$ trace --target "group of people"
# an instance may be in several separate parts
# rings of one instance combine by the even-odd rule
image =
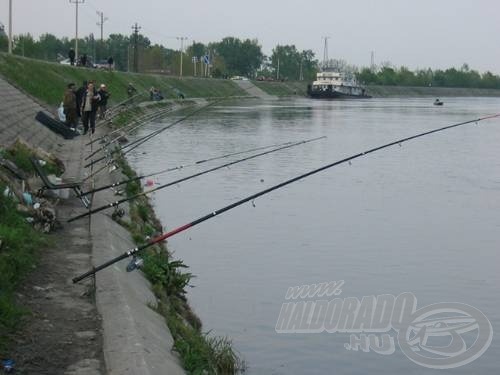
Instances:
[[[78,61],[76,61],[76,55],[75,51],[72,47],[68,52],[68,56],[70,64],[70,65],[74,66],[76,64],[77,66],[88,67],[106,67],[102,65],[101,66],[93,65],[92,62],[87,55],[88,54],[83,54],[78,57]],[[114,59],[111,55],[105,62],[107,63],[107,67],[110,71],[113,70],[114,63]]]
[[[101,84],[98,90],[94,81],[84,81],[81,87],[77,89],[75,83],[69,83],[63,97],[63,103],[64,113],[66,117],[66,125],[71,128],[76,129],[81,118],[83,126],[84,134],[87,134],[90,128],[92,135],[95,131],[95,127],[96,117],[99,116],[99,119],[104,119],[107,108],[107,103],[110,95],[105,84]]]

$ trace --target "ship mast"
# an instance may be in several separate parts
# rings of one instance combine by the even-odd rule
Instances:
[[[323,70],[326,70],[328,67],[328,39],[330,39],[330,37],[328,36],[323,36],[322,39],[324,39],[324,44],[323,63]]]

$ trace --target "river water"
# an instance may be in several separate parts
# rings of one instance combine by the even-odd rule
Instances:
[[[221,215],[170,239],[168,248],[189,265],[196,277],[189,292],[190,303],[204,323],[204,330],[231,337],[235,347],[246,361],[249,374],[339,374],[436,373],[440,371],[410,361],[398,346],[396,330],[388,331],[396,343],[394,354],[383,355],[371,350],[346,350],[352,333],[277,333],[275,329],[282,305],[286,295],[288,287],[343,280],[340,298],[414,293],[420,307],[443,302],[458,302],[473,306],[488,318],[493,328],[492,343],[483,355],[469,363],[449,371],[454,374],[493,373],[497,371],[500,352],[500,269],[500,123],[498,119],[460,127],[405,143],[330,169],[267,195]],[[220,104],[170,129],[148,142],[130,157],[133,167],[144,173],[250,148],[326,135],[326,139],[291,148],[211,173],[156,193],[153,202],[163,223],[172,229],[274,184],[341,158],[409,135],[498,112],[500,108],[500,98],[444,98],[444,107],[433,107],[431,97],[350,101],[315,101],[304,99],[263,102],[251,100]],[[238,156],[159,176],[156,181],[163,183],[242,157]],[[164,125],[172,119],[143,128],[138,137]]]

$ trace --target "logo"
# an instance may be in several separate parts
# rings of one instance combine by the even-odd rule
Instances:
[[[407,292],[396,296],[389,294],[373,296],[339,298],[344,280],[325,283],[298,286],[289,288],[285,296],[286,301],[282,305],[275,329],[277,333],[351,333],[349,340],[344,346],[347,350],[368,352],[372,351],[382,355],[389,355],[395,352],[397,343],[401,351],[413,362],[424,367],[436,369],[446,369],[459,367],[469,363],[480,357],[490,346],[494,334],[490,321],[481,311],[467,304],[452,302],[445,302],[433,304],[417,309],[417,298],[413,293]]]

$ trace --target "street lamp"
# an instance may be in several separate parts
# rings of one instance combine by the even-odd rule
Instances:
[[[189,38],[185,37],[177,37],[176,39],[181,41],[180,58],[180,73],[179,75],[182,79],[183,71],[183,46],[184,40],[186,40]]]

